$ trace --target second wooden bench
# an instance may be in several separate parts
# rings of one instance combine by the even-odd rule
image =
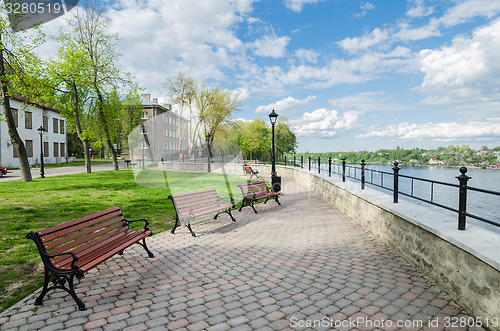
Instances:
[[[278,199],[280,192],[271,192],[267,185],[265,181],[259,181],[257,182],[251,182],[237,185],[241,190],[243,198],[242,204],[239,210],[240,212],[245,205],[251,206],[255,213],[258,213],[254,207],[254,203],[262,199],[266,199],[265,204],[270,199],[274,199],[278,205],[282,205],[281,204]]]
[[[173,234],[179,224],[188,226],[187,227],[194,238],[196,236],[191,227],[190,223],[199,217],[215,213],[214,219],[217,219],[218,215],[225,212],[230,216],[233,221],[236,221],[231,214],[231,210],[234,206],[234,202],[232,197],[220,198],[215,189],[206,190],[169,195],[168,198],[172,200],[176,213],[176,221],[174,227],[171,231]],[[230,203],[224,203],[223,199],[230,199]]]

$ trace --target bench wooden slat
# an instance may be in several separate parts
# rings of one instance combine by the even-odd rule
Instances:
[[[43,230],[38,231],[36,234],[40,237],[42,237],[54,232],[57,232],[63,229],[74,226],[80,223],[83,223],[91,219],[97,218],[118,211],[121,213],[121,211],[119,207],[116,206],[109,209],[99,212],[71,221],[60,224]]]
[[[56,240],[49,242],[44,242],[47,252],[54,254],[73,249],[73,248],[92,240],[116,228],[124,226],[123,218],[119,219],[112,219],[108,221],[104,222],[85,228],[80,231],[61,237]]]
[[[234,204],[225,204],[221,202],[221,199],[218,195],[215,189],[175,194],[170,195],[168,198],[172,200],[176,213],[176,222],[171,232],[174,233],[175,230],[180,222],[186,223],[186,225],[194,237],[195,233],[191,230],[190,222],[192,218],[196,218],[210,214],[217,213],[214,218],[216,218],[220,213],[224,212],[228,213],[233,221],[235,221],[231,214],[231,210],[234,206]]]

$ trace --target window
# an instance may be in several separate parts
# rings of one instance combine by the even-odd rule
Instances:
[[[27,111],[25,113],[25,128],[28,129],[32,129],[32,113]]]
[[[65,152],[65,143],[60,143],[60,157],[65,157],[66,153]]]
[[[44,157],[49,157],[49,144],[48,142],[44,142],[43,144],[44,150],[43,155],[44,153]]]
[[[53,147],[54,151],[54,157],[59,157],[59,143],[55,142],[53,144],[54,149]]]
[[[48,132],[48,118],[47,116],[43,116],[43,127],[45,130],[45,132]]]
[[[33,141],[31,140],[27,140],[25,141],[26,143],[26,147],[27,157],[33,157]]]
[[[148,119],[148,112],[147,111],[143,111],[142,114],[142,119]]]
[[[13,150],[13,158],[18,158],[18,154],[16,149],[12,144]]]
[[[60,130],[59,130],[61,134],[64,134],[65,131],[64,126],[64,120],[60,120],[59,122],[60,124]]]
[[[53,133],[58,133],[59,124],[59,120],[57,118],[53,118]]]
[[[11,108],[11,112],[14,119],[15,127],[18,127],[18,111],[17,109]],[[15,157],[17,157],[16,155]]]

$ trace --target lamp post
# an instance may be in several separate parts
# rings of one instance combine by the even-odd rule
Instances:
[[[272,161],[271,181],[272,187],[272,191],[275,192],[279,192],[281,188],[281,177],[278,177],[276,172],[275,157],[275,126],[278,116],[274,109],[273,109],[269,116],[272,127],[272,155],[271,153]]]
[[[207,150],[207,155],[208,173],[212,172],[211,171],[210,164],[211,163],[210,154],[210,142],[211,134],[209,133],[206,134]]]
[[[42,137],[44,132],[47,131],[42,127],[44,126],[39,126],[41,127],[36,130],[39,132],[40,136],[40,142],[41,150],[40,155],[41,163],[40,178],[45,178],[44,173],[44,159],[43,142]]]

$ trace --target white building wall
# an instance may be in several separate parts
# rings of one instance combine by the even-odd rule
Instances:
[[[52,110],[47,110],[31,105],[24,105],[20,102],[15,100],[11,100],[11,108],[18,109],[18,132],[25,145],[27,140],[33,141],[33,156],[28,158],[29,164],[32,165],[40,164],[41,149],[40,136],[37,129],[43,125],[43,118],[45,115],[48,119],[48,130],[43,135],[42,141],[48,143],[48,156],[44,157],[44,163],[47,164],[67,162],[67,140],[66,119],[62,117],[59,113]],[[13,147],[8,131],[8,127],[2,112],[0,118],[0,165],[7,168],[20,168],[19,158],[14,158]],[[27,129],[25,124],[25,112],[32,112],[32,129]],[[59,126],[56,134],[54,133],[54,119],[57,119]],[[57,158],[54,152],[54,142],[56,141],[58,148]],[[64,156],[61,157],[61,143],[64,143]],[[61,121],[63,121],[64,133],[60,133]]]

